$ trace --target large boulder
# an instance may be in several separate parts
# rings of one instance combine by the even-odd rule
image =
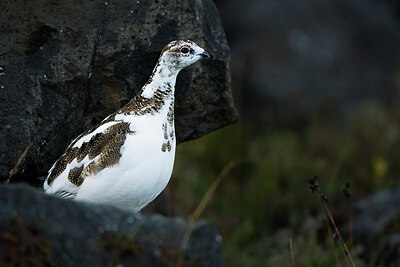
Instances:
[[[160,215],[155,215],[149,217],[105,206],[93,205],[50,197],[32,187],[24,185],[0,185],[0,262],[17,266],[34,265],[53,266],[174,266],[179,262],[184,266],[222,266],[221,237],[214,226],[203,221],[195,225],[185,250],[181,252],[181,241],[188,227],[186,222],[180,218],[166,218]]]
[[[354,206],[353,225],[352,229],[355,243],[360,243],[364,245],[364,257],[374,266],[400,266],[400,185],[392,189],[383,190],[356,202]],[[349,226],[345,231],[349,235]]]
[[[176,130],[178,142],[196,138],[238,120],[238,114],[233,103],[230,87],[229,50],[218,12],[212,0],[162,1],[57,1],[43,0],[27,1],[3,1],[1,5],[0,28],[1,39],[0,52],[0,140],[0,178],[5,179],[26,147],[32,145],[21,166],[18,176],[24,175],[32,177],[44,175],[72,139],[83,131],[91,128],[108,115],[129,101],[148,79],[164,45],[175,39],[191,39],[207,49],[213,57],[213,60],[203,61],[185,70],[179,75],[176,88]]]

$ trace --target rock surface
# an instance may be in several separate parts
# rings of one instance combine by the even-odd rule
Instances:
[[[0,261],[7,263],[11,261],[22,263],[28,260],[39,261],[47,266],[78,266],[115,266],[119,264],[126,266],[171,266],[183,257],[184,266],[222,266],[221,245],[221,238],[216,228],[208,223],[200,222],[195,225],[185,253],[179,251],[182,238],[187,228],[186,222],[179,218],[168,218],[158,215],[148,217],[104,206],[92,205],[49,197],[38,190],[28,186],[19,184],[5,186],[0,184]]]
[[[354,219],[354,223],[355,229],[353,230],[355,237],[359,240],[365,240],[365,237],[377,235],[377,234],[381,233],[385,226],[397,217],[400,217],[400,185],[394,189],[381,191],[374,194],[357,202],[354,207],[355,216]]]
[[[400,266],[400,186],[390,190],[383,190],[357,202],[354,207],[353,228],[354,238],[356,242],[361,243],[365,246],[365,256],[371,264],[371,266]]]
[[[213,60],[203,61],[183,71],[178,77],[176,95],[176,130],[178,142],[196,138],[238,120],[238,114],[233,103],[230,86],[229,50],[218,12],[212,0],[162,1],[70,1],[55,2],[48,0],[18,1],[1,1],[0,29],[1,41],[0,48],[0,140],[0,178],[4,179],[15,165],[20,155],[29,144],[33,143],[21,168],[26,176],[43,176],[72,139],[83,131],[91,128],[109,114],[128,102],[148,79],[164,45],[175,39],[191,39],[207,49],[213,57]]]

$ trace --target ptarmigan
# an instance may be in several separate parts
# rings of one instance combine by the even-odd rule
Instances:
[[[191,41],[178,40],[171,42],[164,47],[152,74],[147,82],[130,102],[117,111],[105,118],[100,125],[77,137],[50,169],[43,186],[46,193],[58,197],[111,205],[124,209],[139,210],[157,197],[165,188],[171,176],[174,162],[176,142],[174,124],[174,91],[177,74],[184,68],[209,55],[205,50]]]

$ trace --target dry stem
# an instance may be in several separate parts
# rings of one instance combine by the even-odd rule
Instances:
[[[236,159],[231,161],[223,168],[223,169],[220,173],[212,183],[204,195],[190,219],[188,225],[188,226],[184,234],[181,244],[181,251],[185,251],[187,247],[189,239],[193,229],[195,221],[199,218],[208,203],[219,185],[228,174],[240,161],[241,160]]]
[[[320,202],[323,206],[325,215],[328,216],[329,219],[335,230],[336,235],[338,236],[341,243],[350,262],[353,267],[355,267],[355,265],[351,255],[347,246],[343,239],[341,234],[337,227],[332,215],[327,205],[328,200],[326,196],[321,193],[319,185],[317,179],[317,177],[313,177],[315,178],[311,180],[309,184],[310,188],[312,191],[312,193],[317,192],[319,196]]]
[[[8,179],[5,182],[5,184],[9,184],[11,177],[18,173],[19,168],[24,158],[26,157],[27,153],[32,145],[33,143],[32,141],[25,149],[19,158],[15,166],[10,170]]]

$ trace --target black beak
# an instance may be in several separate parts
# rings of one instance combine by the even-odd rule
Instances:
[[[210,58],[210,56],[208,52],[204,50],[204,51],[198,54],[201,56],[202,56],[203,59],[205,57]]]

